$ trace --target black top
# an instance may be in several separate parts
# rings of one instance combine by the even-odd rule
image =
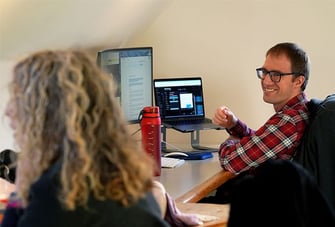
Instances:
[[[38,181],[32,185],[30,196],[30,203],[17,220],[20,227],[46,227],[44,226],[53,227],[67,226],[76,227],[90,227],[133,226],[141,227],[160,226],[169,226],[161,217],[159,206],[151,193],[148,193],[146,196],[131,207],[126,208],[117,202],[110,200],[100,201],[90,196],[87,207],[78,207],[73,211],[69,211],[62,208],[57,196],[57,190],[59,187],[59,176],[61,164],[57,163],[42,175]],[[19,214],[10,209],[6,210],[3,222],[1,226],[4,227],[15,222],[13,213]]]
[[[253,172],[246,173],[239,178],[233,186],[231,196],[230,210],[228,224],[229,227],[242,227],[246,226],[269,227],[335,227],[335,215],[332,211],[330,205],[320,190],[313,177],[302,167],[297,163],[287,160],[275,160],[271,159],[256,168]]]

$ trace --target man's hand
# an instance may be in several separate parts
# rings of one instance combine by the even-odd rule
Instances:
[[[222,106],[218,108],[217,109],[212,120],[213,123],[215,124],[226,128],[229,129],[235,126],[237,122],[238,119],[237,118],[229,108],[225,106]]]

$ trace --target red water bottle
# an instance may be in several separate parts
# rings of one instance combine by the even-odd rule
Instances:
[[[154,175],[158,177],[161,173],[161,122],[159,110],[159,107],[155,106],[148,106],[143,108],[142,113],[141,125],[142,141],[143,146],[145,150],[153,159],[155,163],[154,170]]]

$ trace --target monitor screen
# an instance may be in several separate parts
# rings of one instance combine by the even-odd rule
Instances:
[[[98,64],[101,68],[112,76],[117,84],[117,92],[116,94],[119,100],[121,107],[128,122],[133,123],[139,122],[138,117],[144,106],[152,106],[152,91],[153,69],[152,47],[136,47],[134,48],[124,48],[103,50],[98,52],[97,61]]]

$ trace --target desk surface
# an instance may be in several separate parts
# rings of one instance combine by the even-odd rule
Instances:
[[[208,215],[216,217],[218,219],[207,222],[200,226],[213,227],[219,226],[222,227],[227,226],[229,211],[229,205],[194,203],[215,189],[220,185],[234,176],[233,174],[223,171],[219,163],[218,156],[216,152],[212,158],[204,160],[189,160],[179,167],[171,169],[163,168],[160,176],[156,177],[156,180],[160,181],[164,185],[166,190],[177,203],[177,207],[184,213],[190,213],[204,215]]]
[[[193,196],[190,192],[207,182],[213,180],[217,182],[218,177],[221,182],[228,180],[231,176],[231,174],[223,171],[219,163],[217,153],[214,153],[213,158],[202,160],[188,160],[182,165],[178,167],[170,169],[166,168],[162,168],[161,175],[154,178],[163,184],[170,196],[178,202],[189,202],[191,197]]]
[[[218,172],[222,170],[218,160],[217,154],[213,154],[213,158],[202,160],[185,160],[184,164],[175,168],[162,168],[161,175],[154,178],[162,183],[171,197],[175,199],[182,195],[197,185],[200,184]]]

